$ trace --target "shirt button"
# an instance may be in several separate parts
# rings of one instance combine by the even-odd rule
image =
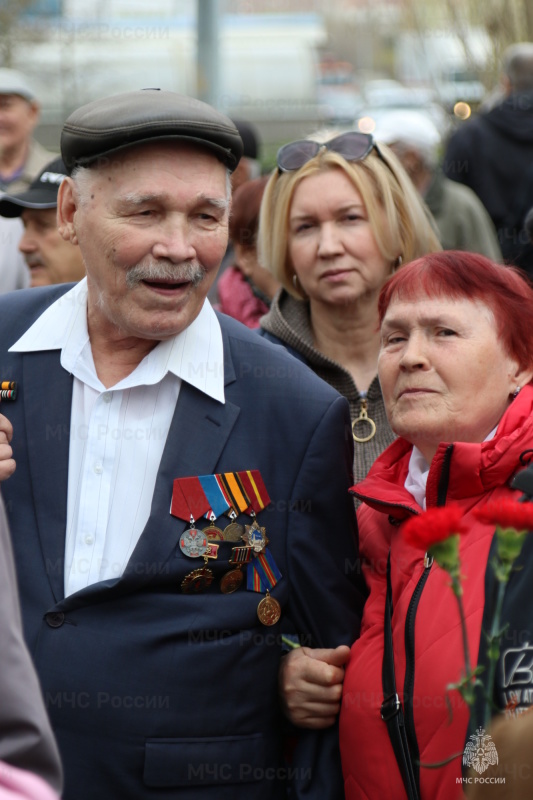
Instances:
[[[105,403],[110,403],[112,399],[112,393],[108,392],[107,392],[102,395],[102,398]]]
[[[102,474],[103,470],[103,467],[101,463],[96,463],[94,466],[94,472],[99,475]]]
[[[91,535],[87,535],[85,538],[85,543],[88,545],[92,545],[94,542],[94,537]]]

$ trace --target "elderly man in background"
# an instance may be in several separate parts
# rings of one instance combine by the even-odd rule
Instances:
[[[199,101],[152,88],[98,100],[75,111],[63,126],[62,156],[71,175],[60,184],[57,219],[62,237],[81,248],[88,276],[73,288],[45,287],[0,300],[3,377],[19,384],[19,398],[5,410],[13,425],[13,453],[18,468],[3,487],[10,515],[26,634],[43,687],[65,767],[65,800],[154,800],[158,799],[277,800],[286,796],[342,800],[337,732],[302,732],[286,765],[283,752],[283,725],[277,699],[277,676],[285,632],[321,648],[349,642],[357,635],[362,598],[357,583],[353,504],[348,494],[352,454],[348,403],[295,359],[235,321],[215,313],[205,298],[226,248],[230,207],[230,175],[242,153],[242,142],[232,121]]]
[[[502,257],[495,229],[489,216],[481,201],[471,189],[448,179],[442,173],[439,162],[441,139],[438,129],[429,117],[421,112],[409,110],[399,110],[390,112],[380,119],[374,135],[376,139],[389,145],[399,158],[436,221],[442,248],[448,250],[460,250],[477,252],[499,262]]]
[[[66,169],[62,159],[58,157],[47,164],[27,190],[15,195],[6,194],[0,198],[0,216],[4,218],[20,218],[24,227],[24,231],[18,245],[29,269],[32,287],[69,282],[77,282],[85,276],[85,270],[81,253],[78,246],[63,238],[57,228],[56,215],[58,190],[62,181],[66,176]]]
[[[16,70],[1,68],[0,73],[0,190],[15,193],[26,189],[51,158],[53,154],[44,149],[32,136],[39,119],[39,106],[32,88],[26,77]],[[23,230],[20,221],[0,220],[0,234],[2,245],[0,249],[0,294],[29,286],[29,273],[22,257],[18,252],[18,243]]]
[[[27,187],[50,159],[53,154],[44,149],[32,136],[39,119],[40,109],[33,90],[25,76],[17,70],[0,69],[0,188],[6,191],[17,192]]]

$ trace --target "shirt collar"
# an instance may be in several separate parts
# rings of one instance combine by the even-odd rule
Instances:
[[[185,330],[168,340],[159,343],[143,360],[133,372],[112,388],[123,389],[140,384],[148,385],[157,383],[169,372],[218,401],[224,403],[224,363],[222,335],[219,322],[209,302],[206,299],[198,316]],[[87,279],[85,278],[56,300],[10,348],[10,352],[34,352],[48,350],[61,350],[61,365],[69,372],[103,392],[103,385],[99,382],[94,370],[87,326]]]

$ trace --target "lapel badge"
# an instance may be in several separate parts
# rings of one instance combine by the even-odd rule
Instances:
[[[265,549],[269,541],[266,535],[266,527],[261,527],[257,524],[257,520],[254,520],[253,525],[245,525],[245,531],[241,538],[247,546],[252,548],[254,554],[262,553]]]

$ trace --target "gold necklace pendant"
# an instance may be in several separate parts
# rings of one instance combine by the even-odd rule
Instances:
[[[354,441],[358,443],[364,443],[370,441],[374,436],[376,432],[376,423],[368,416],[367,409],[367,402],[366,398],[361,398],[361,406],[359,416],[352,422],[352,433]],[[370,432],[367,436],[363,437],[358,436],[355,432],[355,428],[360,423],[365,423],[370,426]]]

